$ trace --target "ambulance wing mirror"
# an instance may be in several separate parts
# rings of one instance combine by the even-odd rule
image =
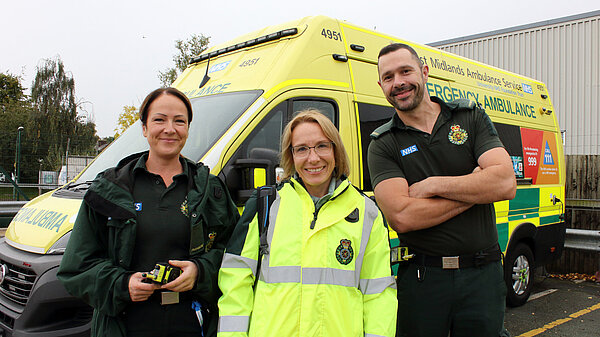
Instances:
[[[234,160],[233,167],[227,174],[227,183],[236,204],[243,204],[249,198],[256,187],[267,185],[272,185],[276,183],[276,178],[275,169],[279,163],[279,153],[271,149],[263,148],[253,148],[249,154],[249,158]]]

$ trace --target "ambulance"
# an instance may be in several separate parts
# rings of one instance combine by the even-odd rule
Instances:
[[[195,161],[202,161],[225,182],[237,204],[241,207],[256,186],[275,183],[279,167],[279,147],[282,130],[295,112],[308,108],[317,108],[329,117],[339,129],[351,163],[350,181],[367,193],[373,193],[367,165],[367,152],[371,132],[390,119],[395,112],[378,87],[377,58],[379,50],[391,42],[402,42],[413,46],[431,72],[426,88],[430,95],[449,101],[464,98],[480,103],[492,119],[513,162],[518,188],[515,199],[495,203],[499,242],[504,253],[505,278],[508,289],[507,302],[512,305],[522,304],[529,296],[532,286],[534,269],[560,257],[564,241],[565,166],[561,138],[556,116],[546,85],[542,82],[442,51],[323,16],[315,16],[265,28],[213,47],[195,58],[173,84],[190,98],[195,113],[183,155]],[[8,336],[79,336],[88,332],[92,309],[68,294],[57,280],[56,272],[67,243],[84,194],[97,174],[130,154],[146,150],[148,146],[138,121],[107,148],[73,181],[26,204],[14,218],[0,244],[0,327]],[[390,232],[392,246],[398,246],[398,239],[394,232]]]

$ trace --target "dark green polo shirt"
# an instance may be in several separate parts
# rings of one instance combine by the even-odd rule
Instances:
[[[149,172],[146,167],[147,154],[138,160],[133,170],[133,178],[134,182],[133,195],[136,211],[137,227],[135,245],[132,261],[132,271],[148,272],[152,270],[157,262],[168,262],[168,260],[189,260],[190,238],[190,222],[188,214],[187,196],[189,176],[188,167],[183,158],[179,158],[184,172],[173,177],[173,183],[167,187],[160,176]],[[153,295],[146,301],[130,303],[125,312],[125,321],[128,336],[177,336],[191,333],[200,336],[199,324],[195,314],[191,307],[192,298],[189,292],[181,293],[178,304],[160,305],[160,291],[155,291]]]
[[[432,101],[441,105],[441,112],[430,134],[405,125],[395,113],[392,120],[373,133],[368,152],[368,162],[373,186],[384,180],[398,177],[405,178],[410,185],[431,176],[456,176],[470,174],[478,164],[476,159],[490,149],[503,146],[489,117],[480,109],[457,108],[452,109],[437,97],[431,97]],[[480,204],[437,226],[399,235],[400,239],[411,248],[420,253],[437,256],[447,256],[472,253],[491,246],[497,242],[498,238],[495,223],[495,214],[493,204]]]
[[[190,228],[187,206],[188,176],[188,168],[181,158],[183,172],[173,177],[173,183],[167,187],[160,176],[147,171],[146,166],[147,155],[143,155],[138,161],[133,170],[134,180],[133,195],[136,208],[137,230],[135,247],[132,261],[132,269],[139,271],[149,271],[153,269],[156,262],[166,262],[170,260],[189,260]]]

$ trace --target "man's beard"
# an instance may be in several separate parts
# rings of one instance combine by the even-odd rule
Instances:
[[[411,84],[392,90],[391,94],[387,98],[394,108],[400,111],[406,112],[414,110],[421,102],[423,98],[423,91],[421,86],[416,86]],[[409,101],[404,100],[400,101],[407,104],[401,106],[399,101],[394,98],[397,93],[407,90],[412,90],[413,97],[408,99]]]

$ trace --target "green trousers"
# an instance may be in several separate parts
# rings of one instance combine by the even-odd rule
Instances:
[[[503,278],[502,264],[499,260],[481,267],[447,270],[436,267],[420,267],[414,263],[399,266],[397,283],[398,289],[398,314],[397,337],[497,337],[506,333],[503,327],[505,304],[506,288]],[[420,268],[421,280],[417,277],[417,268]]]

